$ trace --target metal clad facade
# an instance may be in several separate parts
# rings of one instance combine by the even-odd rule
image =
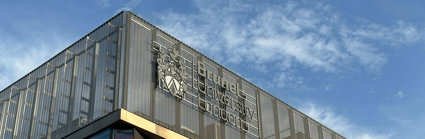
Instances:
[[[146,53],[150,51],[151,41],[152,36],[150,29],[139,25],[138,23],[133,21],[129,21],[129,31],[130,29],[129,44],[127,53],[128,61],[128,76],[126,81],[128,89],[127,94],[127,105],[126,109],[132,112],[147,115],[151,115],[151,88],[153,74],[152,76],[152,70],[151,70],[153,66],[151,60],[151,53]]]
[[[191,138],[209,138],[213,139],[226,138],[239,138],[243,139],[254,138],[280,138],[284,139],[319,138],[317,139],[328,138],[330,134],[332,139],[340,136],[324,127],[305,115],[259,88],[213,61],[198,52],[135,15],[130,14],[129,19],[130,33],[129,55],[128,82],[136,82],[128,84],[127,109],[131,112],[151,120],[158,124],[168,128]],[[246,120],[250,127],[248,131],[244,131],[227,122],[223,122],[220,118],[209,113],[202,111],[199,106],[200,101],[199,99],[202,95],[200,88],[203,84],[198,84],[199,80],[198,65],[196,64],[201,60],[205,65],[206,70],[221,76],[223,80],[238,83],[246,96],[243,100],[245,106],[254,108],[255,114],[252,120]],[[158,88],[158,79],[156,71],[157,63],[156,61],[157,55],[153,49],[164,49],[165,52],[175,47],[179,47],[178,54],[183,60],[185,73],[189,76],[187,82],[188,88],[184,97],[180,100],[168,92]],[[238,112],[226,106],[226,111],[229,113],[237,114]],[[236,96],[226,90],[226,92],[231,98],[238,99],[238,96]],[[205,83],[213,86],[214,83],[209,80]],[[221,105],[217,102],[211,102],[215,105]],[[137,92],[129,91],[131,90],[138,90]],[[322,127],[327,131],[322,131]],[[212,98],[204,98],[207,100]]]
[[[59,138],[102,116],[107,114],[113,111],[114,93],[116,79],[115,78],[117,48],[119,32],[123,22],[123,15],[119,14],[100,27],[66,49],[33,71],[10,86],[0,92],[0,136],[3,138]]]
[[[130,12],[122,12],[101,26],[10,86],[0,92],[0,136],[7,138],[60,138],[120,108],[124,109],[164,127],[190,138],[222,139],[243,139],[266,138],[297,139],[311,138],[318,139],[335,139],[343,137],[305,115],[222,66]],[[167,55],[177,54],[185,76],[185,82],[187,89],[180,99],[170,91],[161,87],[158,71],[160,52]]]

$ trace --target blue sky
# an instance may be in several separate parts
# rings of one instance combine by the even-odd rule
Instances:
[[[17,1],[4,1],[0,6],[0,88],[4,88],[23,76],[110,18],[121,10],[129,10],[138,15],[254,83],[279,98],[348,138],[359,139],[397,139],[401,138],[416,139],[423,138],[425,119],[425,62],[425,10],[423,1],[369,0],[344,1],[330,0],[295,0],[291,1],[269,0],[256,1],[252,0],[212,0],[208,1],[192,0],[169,1],[159,0],[107,0],[77,1],[65,0]]]

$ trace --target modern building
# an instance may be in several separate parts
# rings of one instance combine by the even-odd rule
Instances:
[[[267,138],[294,139],[345,139],[341,135],[322,125],[316,121],[217,63],[163,31],[127,10],[118,14],[34,70],[0,92],[0,137],[5,138],[110,138],[118,139],[129,138],[141,139],[146,138],[174,138],[239,139]]]

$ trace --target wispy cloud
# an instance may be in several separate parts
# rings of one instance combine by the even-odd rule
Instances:
[[[246,64],[254,69],[262,72],[266,70],[276,74],[276,80],[287,80],[289,71],[294,66],[301,67],[315,71],[322,71],[328,73],[339,72],[361,67],[370,73],[378,73],[387,60],[387,55],[379,50],[386,44],[379,44],[384,41],[393,46],[423,41],[423,35],[415,25],[400,21],[389,27],[373,23],[366,20],[358,20],[358,23],[346,23],[331,6],[321,3],[313,2],[305,3],[297,1],[291,1],[281,5],[275,5],[264,3],[248,3],[244,1],[234,0],[217,2],[213,3],[194,0],[199,12],[193,14],[169,12],[160,13],[161,28],[186,43],[218,61],[225,64]],[[270,63],[273,63],[273,67],[269,67]]]
[[[335,112],[329,107],[324,107],[318,106],[312,103],[306,103],[305,105],[301,106],[300,111],[304,112],[307,115],[321,123],[326,126],[332,129],[341,134],[347,138],[352,139],[388,139],[392,137],[394,133],[376,133],[365,127],[360,126],[351,122],[350,121],[350,120],[343,116],[335,114]]]
[[[99,0],[99,4],[100,3],[102,7],[106,8],[110,6],[110,4],[109,0]]]
[[[421,33],[420,34],[421,30],[417,25],[411,23],[407,23],[403,21],[399,21],[392,26],[388,27],[379,25],[366,20],[361,20],[360,25],[360,27],[356,30],[352,30],[351,35],[359,36],[360,37],[364,39],[374,40],[378,40],[387,44],[394,46],[402,46],[408,43],[414,43],[419,41],[423,38],[425,34]]]
[[[395,95],[396,97],[401,98],[405,97],[405,93],[402,91],[398,91]]]
[[[124,10],[129,11],[136,7],[141,1],[142,0],[128,0],[122,7],[116,10],[116,13],[120,13],[119,12]]]
[[[371,44],[368,44],[359,40],[355,38],[344,38],[343,40],[343,44],[346,49],[351,56],[356,57],[357,61],[362,65],[368,70],[372,72],[379,72],[380,69],[386,61],[386,55],[382,53],[376,52],[378,51],[376,47],[372,47]]]
[[[0,30],[0,36],[4,36],[0,41],[0,91],[15,81],[31,71],[40,65],[62,49],[66,47],[66,43],[61,38],[55,37],[40,37],[32,39],[22,40],[22,38],[17,38],[11,37]],[[60,36],[58,35],[51,35],[54,36]]]

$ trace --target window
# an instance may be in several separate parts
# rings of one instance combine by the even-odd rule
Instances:
[[[279,102],[277,104],[278,117],[280,137],[282,138],[286,138],[291,136],[290,130],[289,115],[289,109],[283,104]]]
[[[310,122],[308,122],[309,126],[310,138],[313,139],[319,139],[318,126],[319,125],[315,122],[309,119],[308,121]]]
[[[297,112],[294,111],[294,120],[295,130],[295,134],[296,138],[304,138],[305,134],[304,125],[304,119],[302,115]]]
[[[105,130],[101,131],[90,137],[87,139],[109,139],[111,138],[110,133],[111,133],[111,129],[110,128],[106,128],[108,129],[103,129]]]
[[[261,93],[260,96],[261,108],[261,112],[262,126],[263,138],[275,138],[275,125],[273,110],[273,100],[266,96]]]

